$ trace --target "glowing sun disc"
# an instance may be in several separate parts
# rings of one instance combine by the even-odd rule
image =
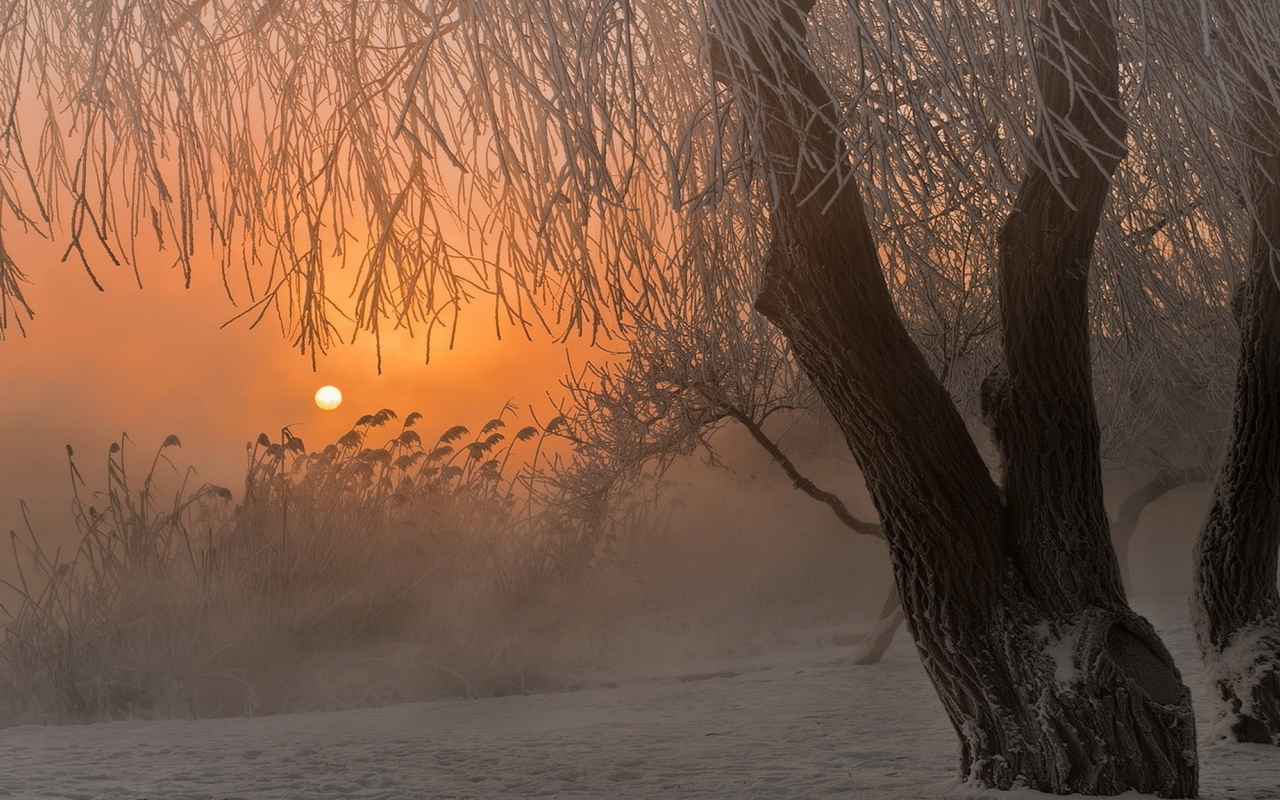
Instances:
[[[330,385],[326,385],[317,390],[314,397],[315,404],[322,410],[331,410],[335,409],[342,403],[343,399],[342,393],[337,387]]]

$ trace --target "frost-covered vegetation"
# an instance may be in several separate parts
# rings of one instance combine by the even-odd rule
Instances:
[[[1115,538],[1128,542],[1143,504],[1220,469],[1195,559],[1199,646],[1213,676],[1241,673],[1236,642],[1261,623],[1279,641],[1280,443],[1272,422],[1280,415],[1280,148],[1280,16],[1270,0],[1148,3],[1125,0],[904,0],[871,4],[713,0],[624,3],[217,2],[100,4],[50,0],[16,7],[0,43],[0,89],[15,117],[0,135],[10,226],[39,230],[84,264],[122,263],[151,232],[190,280],[198,253],[220,261],[226,287],[256,320],[275,310],[293,345],[314,356],[339,340],[338,317],[376,338],[389,326],[430,332],[480,293],[491,299],[497,328],[602,337],[711,308],[717,325],[736,331],[757,311],[776,328],[852,453],[878,508],[906,619],[960,744],[960,774],[975,783],[1064,794],[1197,796],[1195,714],[1176,663],[1155,629],[1129,606],[1104,502],[1099,407],[1125,432],[1105,453],[1147,474],[1117,515]],[[47,582],[11,629],[16,653],[42,629],[57,647],[85,642],[92,668],[68,678],[58,658],[13,659],[97,714],[85,691],[145,684],[136,667],[117,678],[95,653],[121,640],[203,636],[223,607],[248,602],[241,627],[267,626],[255,655],[287,642],[310,663],[308,607],[326,622],[371,619],[362,590],[328,577],[349,567],[336,543],[312,555],[296,504],[339,502],[350,478],[388,499],[343,507],[329,537],[375,554],[352,574],[378,573],[400,555],[401,530],[385,520],[399,469],[445,486],[440,525],[457,523],[467,545],[419,543],[424,560],[379,602],[442,585],[404,613],[454,642],[478,630],[524,630],[539,609],[573,596],[603,615],[610,606],[579,582],[626,586],[602,570],[629,563],[609,497],[645,473],[583,482],[506,476],[502,459],[466,452],[357,447],[327,485],[325,454],[316,455],[317,485],[292,498],[311,478],[311,457],[290,437],[264,444],[268,466],[223,527],[210,526],[201,550],[197,520],[218,492],[174,508],[193,520],[176,535],[148,515],[148,490],[120,491],[105,519],[141,517],[143,535],[99,532],[96,511],[81,517],[90,546],[72,566],[35,554]],[[1242,741],[1280,743],[1280,680],[1216,686]],[[677,373],[638,398],[646,431],[675,403],[706,417],[755,423],[731,393],[706,393]],[[214,584],[227,569],[229,591],[197,590],[185,620],[153,633],[132,614],[99,624],[97,616],[153,585],[166,615],[180,608],[176,586]],[[17,259],[0,243],[0,329],[31,316]],[[249,698],[258,673],[233,658],[197,668]],[[399,634],[390,610],[376,635],[340,645],[334,653],[372,653]],[[483,680],[443,653],[420,656],[469,692]],[[1094,390],[1098,351],[1120,358],[1126,369]],[[243,640],[237,626],[207,647],[216,662]],[[998,475],[971,424],[978,415],[992,432]],[[338,584],[330,594],[291,599],[293,583]],[[1280,675],[1274,647],[1266,647],[1249,673]],[[1234,346],[1230,320],[1240,333],[1234,380],[1215,368]],[[111,596],[84,609],[64,597],[93,596],[101,584]],[[348,302],[335,301],[340,270],[354,275]],[[279,474],[281,501],[253,511]],[[523,663],[502,643],[488,664]],[[149,693],[185,698],[192,681]],[[77,636],[58,620],[91,620]]]
[[[809,623],[837,619],[852,608],[847,538],[798,537],[791,530],[712,532],[683,536],[656,475],[639,463],[611,471],[600,461],[573,457],[571,419],[517,428],[507,411],[473,432],[458,424],[436,437],[419,436],[417,413],[403,419],[385,410],[364,417],[338,441],[314,452],[286,429],[276,441],[263,434],[250,448],[243,492],[197,483],[170,460],[180,442],[170,436],[142,471],[127,440],[110,448],[103,490],[72,461],[74,519],[82,542],[74,553],[48,552],[42,530],[13,538],[22,598],[0,640],[0,718],[13,722],[242,715],[377,705],[446,695],[485,696],[561,688],[586,669],[606,669],[644,649],[679,646],[681,632],[701,627],[696,646],[727,652],[777,644],[798,608]]]

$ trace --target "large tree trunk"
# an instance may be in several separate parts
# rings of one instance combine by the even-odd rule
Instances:
[[[1241,35],[1234,3],[1219,2],[1222,48],[1247,93],[1240,98],[1239,135],[1247,145],[1251,177],[1246,199],[1254,218],[1249,270],[1237,308],[1241,332],[1241,349],[1237,366],[1236,402],[1224,463],[1218,477],[1208,518],[1197,543],[1193,615],[1201,651],[1221,701],[1218,711],[1238,740],[1280,745],[1280,594],[1277,590],[1277,568],[1280,545],[1280,285],[1280,123],[1280,111],[1273,93],[1280,76],[1259,71],[1275,53],[1258,53],[1256,43]]]
[[[910,339],[891,301],[859,192],[848,179],[848,149],[838,132],[837,108],[806,57],[805,16],[812,2],[727,0],[718,10],[714,63],[756,119],[779,192],[770,217],[774,239],[756,306],[788,336],[795,356],[841,427],[880,513],[903,605],[919,653],[960,739],[960,774],[998,788],[1023,784],[1049,792],[1113,794],[1132,788],[1171,797],[1194,796],[1197,782],[1194,725],[1189,696],[1171,659],[1149,624],[1127,607],[1103,509],[1097,426],[1091,393],[1086,292],[1093,239],[1112,170],[1122,155],[1123,124],[1116,109],[1117,58],[1112,13],[1105,0],[1058,0],[1042,10],[1043,35],[1037,65],[1043,129],[1055,128],[1055,145],[1040,144],[1042,168],[1031,168],[1001,238],[1000,268],[1006,365],[988,385],[988,407],[1006,460],[1004,496],[991,477],[949,396]]]

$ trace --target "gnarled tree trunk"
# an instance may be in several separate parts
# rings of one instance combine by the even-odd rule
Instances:
[[[1171,797],[1194,796],[1198,782],[1191,700],[1169,655],[1148,623],[1128,609],[1103,507],[1096,418],[1091,391],[1086,288],[1093,240],[1113,169],[1123,154],[1124,125],[1117,111],[1117,55],[1112,10],[1106,0],[1059,0],[1044,4],[1036,69],[1042,118],[1039,167],[1031,168],[1001,236],[1000,278],[1005,364],[987,385],[987,407],[1006,461],[1004,492],[993,481],[951,400],[910,339],[893,306],[859,191],[848,179],[848,149],[839,132],[837,107],[807,58],[804,27],[811,0],[723,0],[716,22],[714,64],[756,119],[779,193],[770,217],[773,241],[756,306],[789,338],[796,357],[842,429],[880,514],[903,604],[922,661],[961,740],[961,775],[997,788],[1025,784],[1044,791],[1113,794],[1132,788]],[[774,19],[772,34],[761,33],[761,18]]]
[[[1274,95],[1280,76],[1265,66],[1275,53],[1258,53],[1240,30],[1236,3],[1219,2],[1221,46],[1247,93],[1236,100],[1240,107],[1238,133],[1247,146],[1251,176],[1246,199],[1254,217],[1249,270],[1237,307],[1241,333],[1241,349],[1237,365],[1236,402],[1224,463],[1220,471],[1208,517],[1197,544],[1193,615],[1201,651],[1232,733],[1241,741],[1280,745],[1280,594],[1277,590],[1277,569],[1280,544],[1280,252],[1280,109]]]

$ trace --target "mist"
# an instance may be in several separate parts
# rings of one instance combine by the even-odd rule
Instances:
[[[1146,795],[1251,800],[1274,793],[1280,720],[1280,254],[1280,18],[1273,0],[891,0],[867,4],[783,0],[473,1],[43,0],[11,6],[0,40],[0,438],[0,529],[12,532],[0,571],[0,747],[49,749],[0,791],[77,796],[239,796],[268,779],[265,796],[807,794],[930,797]],[[545,718],[555,734],[551,752],[502,735],[506,720],[528,738]],[[322,411],[312,397],[329,384],[346,402]],[[240,747],[274,735],[315,746]],[[136,761],[110,741],[136,730]],[[377,728],[377,746],[344,738]]]
[[[194,484],[209,483],[240,491],[245,476],[247,447],[261,432],[276,436],[285,427],[319,448],[346,432],[358,417],[385,407],[424,414],[436,428],[497,414],[506,403],[545,403],[569,360],[565,344],[510,338],[500,342],[480,319],[469,317],[458,348],[437,347],[427,369],[425,342],[406,331],[390,332],[382,341],[382,372],[378,372],[377,346],[370,336],[338,347],[313,366],[309,356],[290,350],[282,340],[279,321],[269,316],[254,328],[227,296],[212,267],[196,275],[190,288],[157,250],[135,267],[106,268],[94,274],[106,291],[98,291],[82,267],[59,260],[60,250],[35,236],[17,237],[25,257],[46,262],[26,292],[37,316],[25,324],[25,335],[9,335],[0,352],[0,531],[25,531],[21,502],[47,548],[74,548],[79,543],[70,518],[72,487],[66,447],[71,447],[90,491],[101,489],[92,479],[103,474],[109,447],[127,436],[139,458],[156,450],[169,434],[179,437],[183,447],[170,455],[179,472],[194,468]],[[328,383],[341,386],[346,403],[333,412],[320,411],[311,400],[315,389]],[[0,577],[12,579],[12,552],[0,554]],[[12,602],[12,596],[0,588],[0,600]]]

